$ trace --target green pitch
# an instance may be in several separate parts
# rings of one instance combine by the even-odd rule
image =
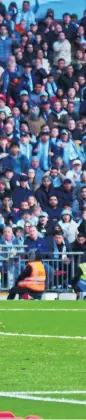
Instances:
[[[15,301],[11,302],[7,301],[1,301],[0,304],[0,410],[7,410],[12,411],[15,415],[24,417],[30,414],[34,414],[46,419],[86,419],[86,339],[86,302],[59,302]]]

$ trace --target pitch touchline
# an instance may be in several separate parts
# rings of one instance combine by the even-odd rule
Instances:
[[[81,405],[86,405],[86,401],[76,400],[72,399],[58,398],[53,398],[49,397],[45,398],[32,395],[28,395],[16,393],[16,396],[15,393],[11,392],[0,392],[0,397],[4,397],[13,398],[22,399],[36,401],[50,402],[61,403],[72,404],[76,405],[74,404]]]
[[[75,390],[69,390],[71,391],[67,390],[61,391],[55,390],[57,391],[20,391],[14,392],[13,390],[13,394],[18,395],[68,395],[66,394],[71,395],[86,395],[86,390],[79,390],[81,391]]]
[[[11,337],[9,336],[18,337],[22,337],[35,338],[39,339],[43,338],[47,339],[46,338],[52,339],[50,338],[55,339],[60,339],[65,340],[63,339],[72,340],[86,340],[86,336],[72,336],[60,335],[62,336],[58,335],[46,335],[34,334],[22,333],[18,333],[4,332],[0,331],[0,335],[5,337],[7,336]]]
[[[20,311],[29,312],[27,311],[31,312],[29,311],[34,312],[86,312],[86,308],[82,309],[81,307],[81,309],[75,308],[70,309],[64,308],[60,309],[62,308],[42,308],[44,309],[40,308],[30,308],[32,309],[26,308],[28,309],[24,308],[26,309],[22,308],[0,308],[0,311],[10,311],[15,312],[13,311],[17,312]]]

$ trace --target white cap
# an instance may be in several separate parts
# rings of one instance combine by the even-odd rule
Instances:
[[[77,165],[75,164],[79,165],[82,165],[80,160],[79,159],[75,159],[77,160],[74,160],[73,165]]]

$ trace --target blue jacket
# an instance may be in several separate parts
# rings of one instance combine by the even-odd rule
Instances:
[[[30,251],[35,249],[36,251],[36,259],[38,255],[38,259],[43,258],[47,259],[46,258],[46,255],[49,251],[47,242],[45,238],[42,238],[38,237],[37,240],[33,240],[29,237],[28,236],[25,240],[24,245],[27,245],[26,253],[28,253]]]
[[[36,145],[37,151],[38,149],[37,156],[40,164],[40,168],[45,171],[47,171],[51,165],[51,158],[48,154],[51,149],[50,140],[50,139],[44,144],[41,139],[40,140]],[[34,150],[35,152],[35,149]]]
[[[8,166],[12,166],[13,170],[13,172],[17,173],[18,174],[23,173],[21,172],[26,173],[27,173],[27,172],[29,168],[29,161],[26,156],[25,156],[19,152],[18,156],[19,157],[15,158],[14,157],[11,153],[6,157],[3,160],[2,165],[2,169],[5,170],[5,168],[10,167]]]
[[[31,74],[27,75],[25,72],[22,76],[21,85],[21,90],[26,89],[24,90],[28,90],[28,92],[32,92],[33,91],[33,87],[32,76]]]
[[[13,191],[12,195],[13,207],[17,208],[21,208],[20,207],[22,201],[27,201],[29,196],[31,192],[31,191],[26,188],[26,189],[20,186],[17,186],[15,190]]]
[[[62,208],[65,204],[69,204],[71,206],[73,205],[74,199],[74,189],[72,188],[70,192],[66,191],[63,185],[58,188],[56,188],[57,192],[57,197],[59,200],[59,207]]]
[[[48,205],[48,201],[49,195],[50,197],[53,193],[56,197],[57,195],[57,188],[55,188],[51,185],[48,192],[46,192],[43,185],[42,185],[36,190],[35,195],[35,196],[37,200],[40,204],[40,207],[41,205],[42,209],[46,209],[46,208]]]
[[[15,70],[15,74],[11,72],[10,73],[8,69],[5,70],[4,75],[4,86],[3,91],[5,95],[7,92],[8,87],[12,79],[12,77],[16,76],[14,77],[16,78],[20,78],[22,75],[23,70],[21,66],[20,65],[16,65]]]
[[[11,54],[11,50],[12,40],[11,38],[7,36],[4,40],[1,35],[0,37],[0,61],[3,63],[7,63],[7,60],[10,54]]]
[[[54,223],[52,224],[56,224],[56,223],[59,219],[61,214],[61,210],[60,210],[59,206],[55,209],[51,208],[53,207],[48,206],[46,209],[46,213],[47,212],[49,216],[49,220],[50,220]]]
[[[79,157],[81,161],[82,165],[84,163],[86,163],[86,148],[85,150],[83,143],[79,149]]]

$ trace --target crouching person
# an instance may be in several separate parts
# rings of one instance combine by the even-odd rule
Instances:
[[[8,300],[12,300],[15,298],[16,294],[19,294],[19,297],[27,293],[28,294],[33,298],[36,299],[41,299],[42,293],[43,293],[45,289],[46,275],[45,269],[43,263],[40,261],[36,261],[32,262],[28,262],[28,263],[26,267],[23,271],[18,277],[15,283],[14,287],[11,288],[9,292],[9,294],[7,298]]]

